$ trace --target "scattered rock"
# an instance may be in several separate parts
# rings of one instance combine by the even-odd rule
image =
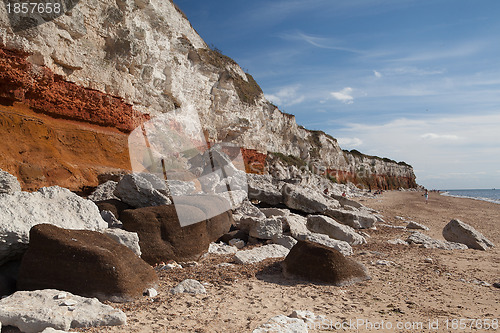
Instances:
[[[172,196],[181,196],[188,195],[196,191],[196,188],[194,183],[190,181],[172,180],[167,180],[167,184],[169,191],[170,192]]]
[[[104,234],[120,244],[124,245],[130,249],[139,257],[141,256],[141,250],[139,244],[139,238],[137,233],[114,228],[109,228],[104,230]]]
[[[277,258],[284,257],[288,254],[289,250],[285,247],[281,245],[275,244],[266,245],[248,250],[239,251],[235,254],[234,259],[236,263],[241,264],[250,264],[255,263],[271,258]]]
[[[344,286],[370,279],[365,267],[361,264],[349,258],[344,257],[339,251],[323,245],[305,241],[299,241],[292,249],[283,262],[283,271],[286,277],[296,277],[310,281],[332,284],[338,286]]]
[[[419,232],[414,232],[406,239],[407,243],[412,244],[418,244],[424,248],[440,249],[449,250],[463,250],[469,248],[463,244],[446,241],[437,240],[430,237]]]
[[[314,314],[314,313],[310,311],[299,310],[295,310],[288,316],[291,318],[295,318],[303,320],[306,324],[309,329],[316,329],[320,324],[326,320],[327,319],[322,316],[318,316]]]
[[[349,226],[356,229],[372,228],[376,224],[377,218],[370,214],[366,212],[362,211],[350,211],[343,209],[328,209],[324,214],[329,216],[333,218],[337,221],[341,223]]]
[[[346,225],[341,224],[329,217],[321,215],[309,215],[307,218],[307,228],[311,231],[315,233],[319,233],[327,235],[331,238],[344,241],[352,245],[356,245],[365,244],[366,242],[365,238],[357,233],[356,233],[354,229]]]
[[[165,194],[160,192],[158,189],[165,190],[166,188],[164,181],[151,174],[140,174],[127,174],[118,183],[114,192],[114,195],[121,199],[124,202],[133,207],[137,208],[155,206],[168,205],[172,203],[170,199]]]
[[[425,258],[424,261],[426,263],[432,264],[433,263],[433,259],[431,258]]]
[[[198,281],[191,279],[186,279],[180,283],[174,288],[171,289],[171,293],[176,294],[184,293],[197,294],[205,294],[206,290],[204,286]]]
[[[104,221],[107,222],[108,226],[108,228],[122,228],[123,226],[122,222],[118,220],[112,212],[107,210],[102,210],[100,213]]]
[[[254,205],[248,200],[245,200],[240,207],[234,210],[233,215],[235,219],[239,222],[240,218],[244,218],[251,217],[259,219],[265,219],[266,215],[258,208]]]
[[[253,330],[252,333],[307,333],[308,329],[306,324],[302,319],[288,317],[284,315],[279,315],[274,317],[273,317],[263,324]]]
[[[235,239],[231,239],[228,244],[237,248],[237,249],[241,249],[245,246],[245,242],[244,241],[240,239],[234,238]]]
[[[388,240],[387,243],[394,245],[410,245],[407,242],[401,239],[395,239],[393,240]]]
[[[12,194],[16,192],[20,192],[21,191],[21,187],[19,182],[16,177],[7,172],[3,171],[0,168],[0,194]]]
[[[394,261],[384,260],[378,260],[373,264],[381,266],[396,266],[396,263]]]
[[[140,246],[143,259],[151,265],[162,262],[168,262],[169,260],[182,261],[196,260],[203,254],[207,252],[210,243],[216,240],[229,231],[230,227],[233,223],[231,212],[227,211],[208,219],[206,217],[217,213],[213,211],[219,209],[224,203],[222,198],[207,195],[199,197],[194,206],[182,204],[140,208],[133,210],[126,210],[120,215],[125,230],[138,233]],[[186,217],[200,222],[182,227],[178,218],[179,210]],[[181,197],[176,197],[180,202]]]
[[[500,283],[498,282],[496,282],[491,285],[496,288],[500,288]]]
[[[208,251],[208,253],[219,255],[236,254],[234,253],[238,252],[238,248],[234,246],[228,245],[222,242],[218,243],[210,243]]]
[[[477,231],[471,226],[461,221],[456,219],[452,219],[444,228],[442,233],[444,238],[451,242],[459,243],[467,245],[469,248],[481,250],[486,250],[490,247],[494,247],[494,244]]]
[[[398,229],[405,229],[406,231],[406,226],[398,226],[387,224],[380,223],[376,225],[378,226],[387,228]]]
[[[155,266],[156,271],[157,270],[166,270],[166,271],[174,269],[182,269],[183,267],[183,266],[175,262],[171,262],[166,264],[162,264]]]
[[[289,208],[299,210],[308,213],[322,213],[329,209],[340,207],[339,202],[335,200],[325,196],[321,193],[298,185],[288,184],[283,186],[282,191],[284,204]]]
[[[429,230],[429,228],[428,227],[424,225],[413,221],[409,221],[406,227],[408,229],[416,229],[425,230]]]
[[[29,333],[38,333],[49,327],[59,330],[68,330],[72,328],[85,327],[114,326],[126,324],[126,315],[121,311],[115,309],[108,305],[104,305],[94,298],[87,298],[67,293],[67,298],[73,300],[75,303],[73,311],[68,311],[68,306],[60,305],[64,302],[56,297],[60,292],[59,290],[49,289],[44,290],[30,291],[19,291],[1,300],[0,301],[0,321],[6,326],[8,325],[18,327],[21,331]]]
[[[379,214],[373,214],[373,215],[376,219],[378,223],[383,223],[385,224],[386,222],[383,215]]]
[[[107,200],[118,199],[118,197],[114,195],[114,191],[115,191],[118,184],[119,183],[114,181],[110,180],[100,185],[86,198],[95,202],[98,201],[103,201]]]
[[[300,215],[292,213],[285,217],[286,224],[287,223],[290,230],[291,236],[298,240],[305,240],[305,237],[311,233],[307,228],[307,218],[304,217]]]
[[[68,331],[58,330],[49,327],[45,329],[40,333],[69,333]]]
[[[153,269],[128,248],[114,241],[105,235],[95,231],[62,229],[48,224],[34,226],[30,232],[30,242],[29,247],[23,258],[19,272],[17,285],[19,290],[58,289],[89,297],[96,297],[102,300],[127,301],[142,296],[144,290],[158,283],[158,279]]]
[[[248,198],[255,199],[268,204],[272,205],[276,205],[282,202],[283,198],[281,191],[281,187],[274,184],[273,179],[271,175],[247,174],[248,190]]]
[[[332,193],[330,196],[339,201],[340,205],[344,208],[346,207],[350,207],[358,209],[364,207],[364,206],[356,201],[349,199],[348,198],[341,195],[337,195]]]
[[[271,239],[275,236],[280,237],[282,234],[282,222],[279,218],[272,217],[259,220],[253,220],[253,224],[249,227],[249,236],[251,236],[260,239]]]
[[[339,240],[333,239],[326,235],[317,233],[311,233],[306,236],[304,240],[325,246],[336,250],[340,252],[345,256],[352,255],[353,251],[351,246],[347,242]]]
[[[153,288],[149,288],[145,291],[144,295],[148,297],[156,297],[158,294],[157,290]]]
[[[265,216],[266,217],[284,216],[288,216],[290,214],[290,210],[286,209],[276,208],[272,207],[270,208],[260,208],[260,210]]]
[[[64,188],[54,186],[39,189],[39,191],[30,193],[26,192],[16,192],[10,195],[0,195],[0,265],[10,260],[20,258],[28,246],[30,229],[35,225],[43,223],[49,223],[61,227],[69,229],[102,230],[108,227],[107,223],[103,220],[96,205],[92,201],[84,199]]]
[[[297,242],[297,240],[290,236],[283,235],[281,236],[274,236],[273,238],[273,242],[276,244],[278,244],[283,246],[290,250]]]

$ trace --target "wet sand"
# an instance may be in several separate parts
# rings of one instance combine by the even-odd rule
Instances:
[[[498,246],[487,251],[426,249],[413,245],[390,245],[387,240],[399,238],[405,240],[410,233],[406,230],[379,226],[376,230],[365,230],[370,237],[367,244],[354,247],[354,258],[367,266],[373,280],[359,284],[343,287],[328,286],[294,281],[282,278],[279,260],[270,260],[256,265],[221,267],[216,265],[222,262],[231,262],[231,256],[211,256],[201,260],[198,266],[160,273],[161,283],[158,296],[116,306],[128,315],[128,326],[79,330],[87,332],[249,332],[272,317],[281,314],[289,315],[293,310],[308,310],[324,317],[311,332],[495,332],[495,320],[500,320],[500,289],[479,284],[500,282],[500,205],[469,199],[445,197],[431,192],[428,205],[421,192],[385,192],[376,198],[359,200],[365,205],[381,212],[387,223],[398,227],[406,224],[396,216],[424,224],[431,229],[424,234],[443,240],[441,230],[453,217],[471,225]],[[184,278],[192,278],[206,284],[207,295],[172,295],[168,291]],[[376,264],[382,260],[389,261],[388,265]],[[433,263],[426,262],[429,257]],[[466,324],[467,328],[459,327]]]

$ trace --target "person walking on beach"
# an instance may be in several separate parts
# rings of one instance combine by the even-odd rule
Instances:
[[[429,194],[427,190],[426,189],[424,195],[425,199],[425,203],[428,204],[428,202]]]

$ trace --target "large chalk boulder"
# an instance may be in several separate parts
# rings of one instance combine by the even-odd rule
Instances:
[[[128,301],[142,296],[144,289],[157,286],[158,278],[154,270],[127,247],[114,241],[107,236],[99,232],[84,230],[69,230],[46,224],[34,226],[30,233],[30,242],[28,250],[24,256],[20,267],[17,286],[19,290],[57,289],[63,290],[87,297],[96,297],[101,300]]]
[[[457,219],[452,219],[444,228],[442,233],[444,238],[449,241],[452,242],[464,244],[473,249],[486,250],[495,245],[485,237],[471,226]]]
[[[167,186],[165,182],[152,174],[127,174],[119,181],[113,194],[129,205],[136,208],[155,206],[166,205],[171,204],[171,201],[167,195]]]
[[[92,201],[84,199],[64,188],[54,186],[43,188],[34,193],[24,192],[16,192],[10,195],[0,195],[0,265],[12,259],[20,258],[28,246],[30,229],[37,224],[47,223],[68,229],[91,230],[103,230],[109,226],[102,218],[97,207]]]
[[[308,333],[308,325],[302,320],[297,318],[293,318],[283,315],[279,315],[271,318],[265,323],[259,326],[252,331],[252,333],[287,333],[291,332],[296,333]]]
[[[374,226],[377,221],[377,218],[365,211],[358,211],[342,209],[328,209],[324,214],[335,219],[337,221],[341,223],[349,226],[356,229],[361,229],[370,228]]]
[[[282,202],[283,199],[281,191],[281,186],[277,184],[270,175],[247,174],[248,190],[248,197],[251,199],[255,199],[266,203],[272,205],[276,205]]]
[[[284,204],[289,208],[299,210],[308,213],[322,213],[328,209],[333,209],[341,206],[338,201],[332,198],[330,198],[317,191],[297,185],[291,184],[287,184],[283,186],[282,191]]]
[[[343,224],[341,224],[329,217],[321,215],[309,215],[307,218],[307,226],[310,231],[327,235],[332,238],[339,240],[345,241],[351,245],[356,245],[365,244],[366,242],[365,238],[356,232],[353,228]]]
[[[304,238],[299,240],[305,241],[303,240],[308,241],[313,243],[322,245],[336,250],[343,254],[344,256],[348,256],[353,254],[353,250],[351,246],[347,242],[340,240],[334,239],[325,234],[315,233],[308,233]]]
[[[422,233],[416,231],[411,233],[411,235],[405,240],[409,244],[416,244],[423,248],[437,249],[450,250],[464,250],[468,249],[467,245],[459,243],[434,239],[431,237]]]
[[[289,253],[289,249],[281,245],[275,244],[266,245],[248,250],[239,251],[235,254],[234,259],[236,263],[241,264],[250,264],[255,263],[271,258],[278,258],[285,257]]]
[[[118,184],[119,183],[112,180],[110,180],[106,182],[99,185],[87,198],[88,199],[94,201],[94,202],[99,201],[103,201],[107,200],[118,199],[118,197],[114,195],[114,191],[115,191]]]
[[[290,251],[283,263],[283,271],[285,276],[315,282],[331,284],[338,286],[343,286],[371,279],[366,269],[362,264],[344,256],[338,251],[329,247],[306,241],[299,241]]]
[[[28,291],[19,291],[5,298],[0,300],[0,321],[6,326],[13,326],[19,328],[22,332],[31,333],[36,333],[41,332],[48,328],[53,328],[59,330],[68,330],[73,328],[86,327],[112,326],[125,325],[127,317],[121,310],[117,310],[110,306],[100,303],[96,298],[87,298],[75,295],[70,293],[52,289],[44,289],[46,290]]]

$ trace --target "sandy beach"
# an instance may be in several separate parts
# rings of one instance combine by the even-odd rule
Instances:
[[[381,226],[365,232],[370,236],[367,244],[354,247],[354,259],[366,265],[373,280],[345,287],[328,286],[287,280],[281,274],[280,260],[270,260],[254,265],[217,266],[223,262],[232,262],[231,256],[208,256],[196,266],[160,273],[161,284],[158,296],[115,306],[123,310],[128,315],[128,325],[124,327],[107,327],[96,329],[80,329],[79,332],[249,332],[272,317],[281,314],[289,315],[293,310],[309,310],[325,319],[309,332],[347,331],[360,332],[493,332],[500,317],[500,289],[493,287],[493,283],[500,282],[500,232],[498,226],[500,219],[500,205],[476,200],[441,196],[432,192],[427,205],[421,192],[385,192],[373,199],[360,199],[363,204],[380,212],[387,223],[396,226],[406,225],[399,217],[427,225],[431,230],[422,232],[442,241],[441,230],[454,217],[474,227],[498,246],[487,251],[426,249],[413,245],[391,245],[387,240],[408,238],[408,230]],[[194,278],[206,285],[207,295],[173,295],[168,291],[185,278]]]

